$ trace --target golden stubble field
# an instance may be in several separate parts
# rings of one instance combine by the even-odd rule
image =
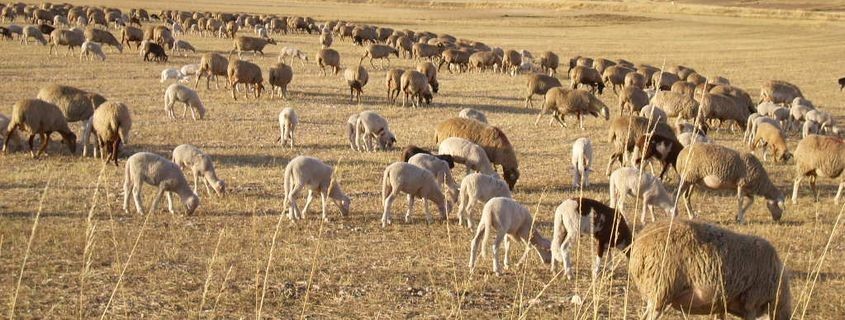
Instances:
[[[165,85],[158,82],[161,69],[198,62],[200,53],[171,58],[167,64],[143,63],[134,50],[108,53],[107,62],[79,62],[78,57],[48,57],[46,47],[1,40],[0,113],[9,114],[16,100],[35,96],[39,87],[52,83],[72,84],[129,104],[134,118],[132,137],[118,168],[68,154],[54,142],[45,158],[35,161],[26,152],[0,156],[0,310],[6,316],[14,299],[16,318],[90,318],[104,316],[111,318],[254,318],[259,313],[266,318],[356,318],[379,319],[416,318],[633,318],[643,306],[635,289],[628,288],[625,256],[613,250],[606,278],[591,286],[591,241],[584,237],[575,255],[577,280],[556,279],[533,253],[523,267],[496,278],[488,256],[473,275],[466,270],[471,232],[446,222],[426,226],[418,203],[413,223],[380,228],[382,168],[399,158],[399,152],[357,153],[348,149],[344,122],[351,113],[373,109],[387,118],[401,146],[412,144],[434,148],[433,127],[468,106],[486,112],[491,123],[503,128],[518,151],[522,174],[514,197],[537,212],[538,227],[550,238],[553,209],[564,199],[578,195],[570,186],[569,145],[583,135],[593,139],[596,171],[583,195],[607,202],[607,178],[602,174],[609,154],[605,121],[589,117],[586,130],[533,124],[537,110],[521,107],[525,76],[440,73],[441,91],[432,107],[419,110],[398,108],[385,103],[384,70],[372,70],[361,105],[347,103],[348,88],[340,76],[320,77],[312,56],[318,49],[317,35],[273,35],[280,45],[267,47],[265,57],[244,56],[266,68],[273,64],[281,46],[294,46],[307,51],[312,61],[303,66],[296,62],[290,100],[232,100],[227,90],[198,90],[209,111],[205,121],[169,121],[162,111]],[[639,63],[689,65],[705,75],[721,74],[756,96],[764,80],[783,79],[800,85],[806,96],[826,110],[841,116],[843,95],[835,81],[845,73],[841,64],[843,26],[840,22],[790,19],[760,19],[591,10],[502,9],[381,7],[363,4],[239,1],[238,5],[223,1],[84,1],[88,4],[155,9],[218,10],[312,16],[320,21],[334,19],[448,33],[507,48],[556,51],[563,59],[576,55],[626,59]],[[772,241],[793,273],[792,290],[798,319],[842,319],[845,315],[842,232],[832,233],[840,209],[833,204],[834,181],[822,179],[823,200],[814,204],[804,188],[798,205],[789,205],[782,223],[773,223],[759,198],[742,226],[733,222],[736,203],[730,192],[699,192],[694,199],[701,218],[738,231],[758,235]],[[222,198],[201,193],[202,203],[195,216],[171,215],[164,210],[147,218],[121,211],[124,160],[129,153],[149,151],[169,156],[173,147],[187,142],[213,155],[219,175],[227,181],[232,193]],[[313,155],[334,164],[340,161],[339,180],[353,200],[351,215],[342,219],[331,205],[330,222],[322,224],[312,209],[308,219],[294,225],[282,218],[271,257],[270,252],[282,204],[283,166],[296,155]],[[297,147],[292,150],[273,144],[278,134],[277,113],[284,107],[295,107],[301,118]],[[774,182],[786,192],[791,191],[792,164],[764,163]],[[201,52],[231,50],[231,40],[186,35]],[[344,67],[356,63],[362,50],[336,38]],[[742,149],[739,134],[715,132],[715,141]],[[601,96],[616,115],[616,96],[611,92]],[[27,251],[36,212],[41,208],[41,216]],[[575,293],[586,300],[581,308],[569,302]],[[412,61],[393,59],[392,66],[411,67]],[[404,199],[395,204],[395,213],[405,212]],[[153,199],[152,187],[146,186],[145,201]],[[668,318],[682,318],[682,314],[672,311]],[[797,142],[793,136],[788,143],[793,150]],[[676,189],[676,176],[668,186]],[[523,248],[515,245],[515,257]]]

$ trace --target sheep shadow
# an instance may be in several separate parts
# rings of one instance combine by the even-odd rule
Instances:
[[[823,282],[827,282],[833,280],[838,280],[843,276],[840,274],[829,272],[818,272],[818,281]],[[808,279],[811,274],[810,272],[799,271],[795,270],[790,270],[790,277],[792,281],[796,281],[802,279]]]
[[[521,107],[502,106],[496,105],[476,104],[472,104],[450,103],[447,107],[459,109],[471,108],[487,113],[495,113],[518,114],[531,114],[535,115],[540,112],[538,109]]]
[[[215,162],[228,166],[243,167],[265,167],[272,164],[281,164],[289,162],[291,158],[284,156],[280,156],[265,154],[216,154],[214,157]]]

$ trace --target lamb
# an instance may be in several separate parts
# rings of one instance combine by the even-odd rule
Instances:
[[[576,66],[570,74],[570,89],[576,89],[579,84],[583,84],[591,86],[590,92],[595,94],[596,90],[600,96],[605,86],[605,85],[599,72],[593,68],[581,66]]]
[[[58,55],[58,46],[67,46],[66,56],[68,52],[73,56],[73,52],[72,50],[76,47],[81,47],[85,40],[83,33],[66,30],[56,29],[50,34],[50,38],[49,40],[50,44],[49,53],[50,55],[55,50],[57,57]]]
[[[94,56],[99,57],[103,62],[106,58],[105,55],[100,44],[95,42],[85,41],[81,47],[81,53],[80,60],[84,57],[89,58],[89,57],[93,59]]]
[[[790,114],[789,125],[786,127],[791,130],[796,127],[797,124],[805,120],[805,114],[811,110],[815,109],[811,101],[804,99],[805,98],[796,97],[793,101],[790,107]]]
[[[505,242],[505,250],[504,268],[508,268],[508,262],[509,240],[505,239],[506,234],[514,241],[518,240],[526,244],[526,249],[518,264],[522,263],[529,251],[528,245],[532,246],[540,256],[544,263],[551,263],[551,245],[549,240],[542,237],[538,230],[534,226],[534,221],[528,208],[509,198],[497,197],[489,200],[484,206],[480,220],[471,244],[471,250],[469,262],[469,268],[474,271],[476,264],[478,250],[483,253],[492,228],[496,228],[497,234],[492,246],[493,258],[493,270],[498,275],[502,275],[502,269],[499,263],[499,247],[504,239]]]
[[[348,68],[344,71],[344,77],[348,84],[350,89],[350,103],[355,97],[356,102],[360,103],[360,95],[363,94],[363,88],[368,82],[368,72],[360,64],[356,67]]]
[[[808,135],[799,142],[795,152],[795,161],[796,175],[794,182],[792,196],[792,203],[797,205],[798,193],[798,187],[803,179],[809,177],[811,189],[814,195],[814,201],[818,202],[818,192],[816,188],[816,180],[819,176],[831,178],[845,177],[841,174],[845,169],[845,142],[841,139],[837,137],[814,135]],[[838,204],[843,188],[845,188],[845,180],[841,181],[835,198],[835,203]]]
[[[773,161],[788,161],[793,156],[789,152],[782,131],[780,127],[764,122],[757,125],[753,140],[750,145],[753,152],[761,143],[764,147],[763,160],[767,160],[766,144],[770,147],[774,157]]]
[[[165,111],[168,117],[168,118],[176,120],[176,116],[173,107],[176,102],[180,102],[185,104],[185,108],[183,110],[183,118],[186,116],[187,110],[190,106],[193,120],[197,120],[197,114],[201,121],[206,113],[206,109],[201,101],[197,92],[182,84],[174,83],[169,86],[166,90],[164,97]]]
[[[105,97],[98,94],[89,92],[73,87],[55,84],[42,87],[37,94],[37,98],[55,105],[59,107],[68,123],[82,121],[83,133],[81,140],[83,147],[83,156],[88,155],[88,144],[91,133],[92,127],[90,120],[98,106],[106,101]]]
[[[648,119],[652,119],[652,122],[660,122],[667,123],[668,115],[660,108],[655,106],[647,105],[643,106],[639,113],[639,116]]]
[[[507,183],[496,175],[487,175],[480,173],[472,173],[465,176],[462,181],[460,186],[458,215],[459,221],[459,225],[464,225],[465,220],[467,228],[472,228],[471,212],[471,208],[478,202],[484,203],[490,199],[497,197],[502,197],[511,198],[512,195]]]
[[[503,170],[503,176],[512,191],[520,175],[518,162],[514,148],[505,134],[498,128],[473,120],[461,118],[452,118],[438,124],[435,133],[435,142],[438,143],[450,137],[457,137],[466,139],[484,148],[488,158],[491,163],[501,165]]]
[[[199,186],[199,177],[202,176],[207,193],[211,195],[211,188],[218,195],[226,194],[226,184],[224,180],[218,178],[212,161],[211,157],[200,149],[190,144],[182,144],[173,149],[172,156],[172,161],[178,165],[182,169],[189,169],[193,173],[194,181],[194,185],[193,192],[196,193]]]
[[[769,80],[761,87],[760,96],[760,102],[770,102],[778,104],[783,104],[785,105],[790,103],[797,97],[803,98],[804,97],[800,89],[795,85],[785,81],[777,80]]]
[[[693,213],[690,199],[695,186],[713,189],[737,189],[738,211],[736,220],[740,224],[744,223],[744,213],[752,204],[754,195],[763,196],[767,201],[767,207],[775,221],[780,220],[783,214],[784,195],[772,182],[759,160],[750,153],[740,153],[726,147],[715,144],[695,144],[682,150],[678,157],[677,168],[681,175],[679,194],[683,197],[688,214],[692,219]]]
[[[566,127],[564,118],[566,114],[574,114],[578,117],[580,128],[584,131],[583,120],[583,115],[588,114],[597,117],[602,116],[605,120],[609,120],[609,109],[604,103],[591,93],[581,90],[557,87],[549,90],[546,94],[543,108],[536,119],[535,126],[542,115],[551,110],[553,114],[552,118],[564,127]]]
[[[571,281],[571,273],[572,265],[569,252],[572,246],[576,244],[579,235],[584,234],[592,235],[596,242],[596,256],[594,260],[593,277],[597,277],[601,273],[603,256],[608,253],[611,246],[624,251],[632,244],[633,240],[632,232],[621,214],[616,214],[615,210],[598,201],[587,198],[572,198],[563,201],[556,209],[554,215],[553,236],[551,244],[552,258],[550,271],[555,272],[556,261],[563,263],[565,276]]]
[[[382,117],[378,114],[372,111],[365,111],[358,114],[356,118],[354,114],[348,121],[349,126],[348,135],[350,139],[350,145],[354,141],[354,149],[358,151],[364,150],[369,151],[374,151],[372,143],[374,139],[377,143],[378,150],[387,150],[392,149],[396,141],[395,136],[388,127],[387,120]],[[354,124],[349,123],[354,119]]]
[[[602,80],[606,85],[610,85],[612,87],[614,94],[617,94],[617,87],[621,88],[625,82],[625,78],[628,73],[635,73],[634,70],[626,67],[613,65],[608,67],[602,71]]]
[[[22,35],[20,36],[21,44],[29,45],[29,38],[33,38],[39,43],[43,46],[46,46],[48,42],[43,33],[35,26],[25,26],[22,31]]]
[[[307,54],[297,48],[291,47],[283,47],[280,52],[278,59],[279,62],[286,62],[289,57],[292,65],[294,58],[299,59],[301,64],[303,67],[308,60]]]
[[[424,100],[427,105],[430,105],[433,97],[431,87],[428,82],[426,75],[418,71],[412,70],[407,70],[402,75],[400,79],[401,86],[404,93],[402,104],[402,107],[405,107],[407,101],[410,97],[413,107],[415,108],[421,105]]]
[[[531,74],[528,78],[525,101],[525,107],[531,107],[533,95],[538,94],[545,95],[551,88],[558,87],[562,86],[559,80],[555,77],[542,74]]]
[[[446,161],[441,158],[445,156],[450,160],[453,160],[448,155],[437,155],[437,156],[425,153],[419,153],[412,156],[405,162],[425,169],[432,173],[439,184],[445,185],[446,207],[446,211],[450,212],[454,206],[458,201],[458,189],[459,187],[452,176],[450,168],[454,167],[454,161]]]
[[[640,222],[644,224],[646,215],[646,209],[649,209],[652,222],[655,222],[654,207],[657,206],[664,210],[667,216],[675,217],[674,200],[666,190],[662,182],[651,174],[632,167],[624,167],[616,170],[611,174],[609,185],[610,203],[611,207],[624,211],[624,200],[628,194],[636,198],[641,197],[643,201],[643,208],[640,217]]]
[[[67,120],[59,107],[49,102],[38,99],[22,99],[15,104],[11,115],[11,120],[8,126],[5,136],[10,137],[14,136],[16,129],[27,131],[30,134],[28,140],[31,155],[35,160],[39,157],[47,147],[49,142],[49,136],[54,132],[58,132],[62,137],[63,141],[68,147],[72,155],[76,150],[76,135],[69,129]],[[36,134],[38,135],[42,144],[37,153],[34,152],[33,141]],[[9,142],[14,139],[7,138],[4,142],[3,151],[7,153]]]
[[[290,107],[286,107],[279,113],[278,120],[279,118],[280,136],[277,141],[283,145],[289,142],[289,147],[292,148],[294,147],[294,139],[295,131],[299,121],[299,118],[297,114],[294,109]]]
[[[216,88],[219,89],[219,84],[217,76],[221,76],[228,77],[228,67],[229,61],[224,55],[217,53],[211,52],[203,55],[200,60],[195,87],[197,87],[199,82],[202,77],[206,77],[206,81],[207,89],[210,89],[210,81],[212,77],[215,79]],[[224,82],[227,87],[229,82]]]
[[[118,164],[117,156],[118,157],[120,145],[125,144],[129,142],[129,135],[132,125],[132,120],[128,108],[124,103],[108,101],[99,106],[94,112],[92,119],[92,123],[93,129],[96,133],[101,155],[107,155],[106,162],[113,160],[116,167]]]
[[[414,198],[421,198],[424,202],[424,210],[427,222],[431,223],[431,216],[428,210],[426,200],[434,202],[437,206],[441,219],[446,220],[446,201],[440,187],[432,173],[425,169],[412,164],[401,162],[394,162],[385,169],[382,182],[382,200],[384,208],[383,216],[381,220],[383,228],[392,223],[390,210],[393,202],[400,192],[405,192],[408,196],[408,210],[405,216],[405,222],[410,224],[410,215],[413,210]]]
[[[169,80],[175,80],[182,81],[187,77],[180,70],[173,68],[166,68],[162,70],[160,79],[160,83],[164,83]]]
[[[144,210],[142,205],[141,188],[144,183],[158,187],[158,191],[151,205],[149,214],[155,212],[158,203],[162,195],[166,192],[169,212],[174,213],[172,198],[172,193],[178,194],[189,216],[200,206],[200,200],[198,196],[190,187],[184,175],[178,165],[159,155],[147,152],[139,152],[129,157],[126,164],[124,186],[123,184],[124,194],[123,210],[128,214],[129,198],[131,193],[138,214],[143,214]]]
[[[248,61],[237,59],[231,59],[227,68],[227,76],[233,99],[238,100],[235,93],[237,84],[242,83],[248,87],[252,86],[255,99],[260,98],[261,93],[264,89],[262,72],[260,67],[256,64]],[[245,90],[244,94],[244,98],[247,99],[249,95],[249,90]]]
[[[625,86],[620,94],[618,94],[620,111],[620,115],[624,114],[626,110],[633,114],[639,114],[643,107],[647,106],[649,103],[649,97],[642,89],[636,86]],[[632,72],[628,74],[637,74]]]
[[[450,169],[454,168],[454,158],[450,155],[437,155],[433,154],[429,151],[414,145],[407,145],[402,151],[402,155],[401,160],[404,162],[409,162],[410,158],[417,154],[421,153],[431,155],[447,163]]]
[[[84,34],[85,40],[111,46],[118,50],[121,54],[123,50],[123,44],[110,32],[106,30],[96,28],[92,26],[85,29]]]
[[[287,100],[288,92],[287,88],[293,77],[293,72],[291,67],[279,61],[275,66],[269,68],[268,77],[268,81],[271,87],[270,98],[272,99],[277,92],[277,87],[280,91],[279,96]]]
[[[472,108],[464,108],[459,112],[458,117],[462,118],[475,120],[483,123],[486,124],[488,123],[486,116],[483,112],[477,110]]]
[[[646,310],[641,319],[658,319],[667,307],[671,306],[686,315],[699,314],[715,315],[720,318],[729,313],[745,319],[760,319],[762,315],[769,315],[763,318],[782,320],[790,319],[792,313],[789,274],[773,246],[763,238],[735,233],[727,229],[700,221],[674,220],[656,222],[643,229],[631,248],[628,272],[646,303]]]
[[[698,113],[699,103],[691,97],[676,92],[666,91],[658,91],[650,101],[650,105],[664,110],[669,117],[678,117],[679,119],[692,120],[696,119]]]
[[[434,65],[433,63],[429,62],[421,62],[417,63],[416,70],[426,76],[428,84],[431,86],[431,91],[434,93],[438,93],[439,89],[439,83],[437,79],[437,73],[438,69]]]
[[[253,51],[257,55],[259,52],[262,56],[264,55],[263,50],[266,45],[276,45],[276,41],[271,38],[259,38],[247,36],[237,36],[233,42],[233,48],[230,52],[230,54],[236,52],[238,53],[238,57],[241,57],[241,53],[244,51]]]
[[[289,209],[288,217],[292,220],[299,219],[304,219],[313,198],[313,193],[316,192],[321,196],[322,204],[322,216],[323,220],[328,221],[326,210],[326,197],[330,198],[338,207],[342,216],[348,215],[351,203],[351,199],[343,192],[340,184],[334,177],[334,170],[335,169],[316,158],[305,156],[298,156],[289,162],[285,168],[284,180],[285,198],[285,209]],[[301,213],[296,203],[299,194],[303,188],[307,188],[308,192],[308,196],[303,210]]]
[[[538,64],[542,67],[544,73],[548,73],[550,77],[556,74],[559,63],[559,59],[558,55],[550,51],[546,51],[541,54]]]
[[[621,164],[627,163],[626,154],[632,152],[637,143],[644,134],[651,133],[664,137],[669,137],[674,138],[675,134],[671,127],[666,123],[655,121],[650,121],[647,118],[635,116],[622,116],[612,120],[608,129],[608,142],[613,143],[613,151],[609,158],[606,175],[610,176],[613,164],[617,161]]]
[[[200,68],[198,64],[185,64],[187,65],[183,65],[180,69],[180,71],[186,78],[192,76],[197,76]]]
[[[169,57],[165,52],[164,48],[160,45],[153,42],[146,41],[142,43],[142,47],[141,54],[145,61],[155,61],[162,62],[166,63]],[[150,55],[153,55],[152,59],[151,60]]]
[[[821,131],[826,131],[831,127],[835,126],[835,121],[829,113],[816,109],[813,110],[809,110],[805,115],[805,121],[809,121],[817,123],[821,126]]]
[[[192,53],[196,53],[196,49],[188,42],[184,40],[179,39],[174,41],[173,46],[173,51],[176,52],[182,52],[184,57],[187,57],[187,52],[189,51]]]
[[[684,132],[677,135],[677,138],[682,147],[687,147],[693,144],[702,143],[714,143],[711,139],[705,135],[700,134],[695,132]]]
[[[737,106],[734,100],[725,95],[707,93],[709,94],[704,94],[700,105],[702,117],[709,120],[712,119],[719,120],[721,122],[728,120],[734,121],[744,131],[750,113],[748,109]]]
[[[592,159],[592,145],[590,139],[583,137],[575,140],[572,146],[571,162],[573,173],[573,187],[576,188],[589,186],[589,173],[593,170],[591,169]]]
[[[463,164],[467,167],[467,172],[474,171],[489,175],[497,175],[496,171],[487,156],[483,148],[466,139],[457,137],[449,137],[439,143],[438,154],[442,154],[451,155],[455,162]]]
[[[372,68],[376,69],[376,67],[373,63],[373,59],[384,59],[387,61],[385,67],[385,68],[389,67],[390,62],[389,57],[391,54],[398,58],[399,56],[399,51],[391,46],[379,44],[369,44],[365,49],[364,53],[360,60],[361,61],[368,57]]]

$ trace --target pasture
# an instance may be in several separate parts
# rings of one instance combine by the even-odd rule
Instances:
[[[350,150],[346,136],[346,119],[353,113],[372,109],[388,119],[399,148],[412,144],[435,150],[434,127],[468,106],[485,112],[490,123],[502,129],[516,148],[522,172],[513,197],[536,213],[537,226],[545,237],[551,237],[552,213],[562,200],[581,195],[608,202],[608,180],[604,173],[611,147],[607,140],[608,121],[585,116],[586,130],[580,130],[574,117],[567,117],[569,128],[548,125],[548,115],[533,125],[543,98],[535,95],[533,108],[523,108],[526,75],[439,72],[440,90],[431,106],[412,110],[386,102],[385,71],[363,63],[371,75],[360,104],[349,103],[349,88],[341,75],[321,77],[313,55],[320,49],[317,34],[272,35],[279,45],[266,47],[264,56],[243,55],[266,70],[276,62],[279,48],[290,45],[306,51],[310,59],[304,65],[295,60],[289,100],[262,98],[233,100],[229,90],[197,88],[208,110],[204,121],[168,120],[163,111],[164,84],[158,83],[161,69],[199,62],[201,52],[232,50],[232,40],[188,34],[182,37],[198,48],[197,54],[171,55],[168,63],[143,62],[134,48],[120,54],[106,47],[107,61],[82,61],[77,56],[48,56],[48,47],[0,40],[0,113],[10,115],[14,101],[34,97],[41,87],[53,83],[73,85],[128,104],[133,116],[132,141],[123,150],[119,167],[71,154],[54,138],[46,156],[34,161],[26,151],[0,155],[0,313],[18,318],[122,318],[131,319],[256,318],[365,319],[438,318],[621,319],[638,317],[644,303],[627,277],[627,259],[618,251],[612,250],[603,279],[591,281],[592,239],[583,236],[574,254],[576,275],[572,281],[552,274],[534,253],[521,265],[498,277],[493,273],[489,254],[472,274],[467,267],[472,232],[455,224],[456,217],[426,225],[419,200],[411,224],[403,223],[404,196],[394,203],[394,225],[381,229],[381,179],[384,168],[400,158],[400,151],[361,153]],[[694,13],[674,12],[668,3],[626,5],[593,3],[550,9],[545,1],[516,6],[471,1],[437,2],[431,8],[414,1],[391,5],[321,1],[129,1],[97,0],[72,3],[133,8],[219,11],[313,17],[320,22],[334,19],[455,35],[506,49],[557,52],[563,64],[556,75],[568,86],[565,63],[576,55],[626,60],[658,66],[688,65],[704,75],[722,75],[757,99],[762,83],[775,78],[797,84],[809,100],[842,120],[844,95],[835,80],[845,75],[841,60],[845,30],[842,19],[720,15],[717,8],[696,7]],[[735,223],[736,201],[734,192],[700,191],[693,197],[700,219],[771,240],[790,270],[795,319],[845,319],[845,247],[842,243],[841,208],[832,202],[838,181],[820,177],[821,200],[815,204],[805,183],[797,206],[788,202],[783,220],[774,223],[760,197],[747,213],[745,226]],[[218,175],[227,181],[229,193],[222,198],[200,190],[201,205],[194,215],[169,214],[161,203],[156,214],[144,216],[122,212],[124,164],[129,154],[146,151],[169,157],[174,147],[186,143],[194,144],[213,156]],[[311,206],[307,219],[292,223],[282,215],[284,165],[298,155],[316,156],[337,168],[336,177],[352,200],[350,215],[340,218],[337,207],[329,205],[329,223],[318,219],[319,203]],[[592,139],[595,164],[590,187],[578,191],[571,186],[570,145],[580,136]],[[273,143],[279,135],[278,114],[285,107],[294,107],[300,118],[295,149]],[[775,185],[791,194],[794,163],[763,162]],[[337,37],[334,45],[344,67],[357,65],[363,49]],[[747,151],[740,132],[712,131],[711,139],[735,149]],[[611,108],[611,117],[619,116],[617,97],[609,88],[600,98]],[[391,67],[413,68],[415,61],[391,58]],[[143,187],[147,204],[154,197],[154,186]],[[791,135],[786,142],[793,151],[801,136]],[[512,262],[522,253],[522,244],[513,245]],[[672,171],[668,189],[676,190],[678,178]],[[638,211],[629,197],[626,216]],[[682,319],[682,313],[672,310],[666,318]],[[465,173],[460,165],[453,172],[459,180]],[[472,216],[477,221],[482,205],[476,205]],[[580,305],[570,302],[575,294],[584,301]]]

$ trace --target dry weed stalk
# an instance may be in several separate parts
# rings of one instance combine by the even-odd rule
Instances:
[[[12,298],[10,302],[9,317],[10,320],[14,319],[16,304],[21,284],[27,261],[29,257],[40,217],[43,208],[43,204],[52,178],[52,174],[44,187],[39,203],[39,207],[36,213],[30,235],[21,265],[21,266],[16,285]]]

